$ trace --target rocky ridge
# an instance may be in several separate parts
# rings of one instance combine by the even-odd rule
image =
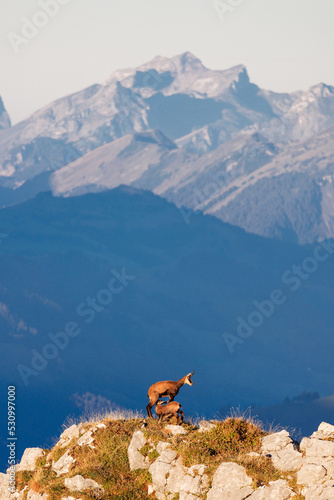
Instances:
[[[212,70],[206,67],[190,52],[170,58],[159,56],[141,66],[117,71],[103,84],[97,84],[54,101],[12,127],[0,99],[0,206],[4,207],[32,198],[39,192],[52,190],[57,196],[72,196],[109,189],[124,184],[149,190],[188,210],[197,210],[266,237],[308,243],[334,236],[333,210],[333,167],[334,87],[321,82],[307,90],[283,94],[263,90],[251,81],[243,64],[224,70]]]
[[[303,438],[300,444],[291,438],[287,430],[265,435],[261,439],[260,449],[246,454],[253,460],[270,459],[276,470],[276,478],[264,484],[257,483],[247,468],[232,461],[223,461],[214,470],[209,464],[201,463],[186,467],[176,445],[191,435],[196,438],[203,433],[207,435],[214,433],[221,423],[216,421],[200,422],[199,427],[174,425],[160,426],[160,432],[164,432],[165,440],[156,440],[148,425],[141,420],[137,420],[136,425],[137,429],[130,435],[127,451],[128,466],[137,476],[144,473],[143,495],[135,498],[156,498],[160,500],[197,500],[205,498],[209,500],[266,500],[313,499],[326,500],[334,499],[334,426],[324,422],[319,427],[310,437]],[[106,487],[90,477],[84,477],[77,468],[78,449],[84,450],[86,455],[94,454],[101,443],[98,438],[99,433],[107,431],[112,424],[107,420],[98,423],[73,425],[62,433],[58,442],[52,451],[35,448],[26,449],[17,470],[19,490],[11,495],[8,490],[8,473],[0,475],[0,500],[48,500],[59,499],[63,500],[112,498],[104,488]],[[52,480],[58,481],[54,496],[38,488],[31,488],[32,483],[24,484],[24,479],[31,478],[35,471],[41,469],[48,470],[51,474]]]

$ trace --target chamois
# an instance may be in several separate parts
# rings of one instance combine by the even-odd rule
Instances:
[[[175,401],[172,401],[168,403],[164,404],[162,400],[159,400],[156,404],[155,410],[158,417],[158,422],[162,422],[165,417],[168,418],[174,416],[177,420],[177,424],[179,424],[183,421],[184,417],[184,413],[183,412],[180,408],[182,407],[181,404]]]
[[[168,396],[169,398],[168,402],[173,401],[175,397],[178,393],[180,388],[185,384],[192,386],[193,384],[191,378],[194,373],[194,371],[177,381],[164,381],[158,382],[152,385],[148,390],[149,403],[146,408],[148,416],[153,419],[151,409],[156,404],[160,397]]]

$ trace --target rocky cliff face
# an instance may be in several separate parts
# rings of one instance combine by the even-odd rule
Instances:
[[[226,70],[212,70],[206,67],[194,56],[188,52],[172,58],[158,57],[141,66],[117,71],[103,84],[97,84],[53,102],[12,127],[0,100],[0,201],[3,207],[34,197],[37,192],[52,189],[57,195],[66,196],[99,191],[124,184],[141,187],[165,197],[177,205],[201,211],[260,235],[308,243],[334,236],[333,209],[333,163],[334,87],[320,83],[305,91],[281,94],[263,90],[249,80],[246,68],[242,64]]]
[[[108,418],[101,422],[73,425],[62,433],[58,442],[52,450],[33,448],[26,449],[20,463],[16,469],[17,492],[11,494],[8,489],[10,470],[0,476],[0,498],[10,500],[53,500],[131,498],[169,500],[197,500],[205,498],[209,500],[264,500],[313,499],[327,500],[334,499],[334,426],[323,422],[311,436],[298,443],[284,430],[275,433],[267,434],[251,423],[240,419],[228,419],[223,422],[214,421],[208,422],[203,421],[196,427],[189,424],[165,426],[154,421],[146,423],[143,419],[113,420]],[[202,463],[194,463],[197,457],[207,457]]]

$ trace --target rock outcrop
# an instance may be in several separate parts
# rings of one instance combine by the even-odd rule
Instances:
[[[136,468],[135,464],[142,464],[138,468],[148,468],[152,478],[152,483],[149,489],[160,500],[172,500],[177,493],[180,500],[198,500],[204,496],[208,500],[288,500],[296,496],[296,492],[285,479],[279,479],[268,484],[255,488],[252,479],[247,473],[245,467],[233,462],[222,462],[210,480],[206,472],[207,466],[203,463],[188,468],[184,466],[181,459],[168,442],[160,442],[155,446],[146,439],[143,431],[136,431],[129,447],[129,458],[132,469]],[[284,430],[261,438],[261,453],[252,452],[247,455],[255,459],[262,456],[271,458],[274,467],[283,473],[296,474],[297,491],[304,495],[306,500],[313,500],[318,499],[329,500],[334,499],[334,426],[323,422],[310,438],[304,438],[300,445]],[[160,455],[149,465],[148,456],[144,457],[140,451],[145,445],[149,445],[151,451],[155,450]],[[207,432],[213,430],[216,424],[209,422],[201,422],[197,432]],[[136,460],[133,459],[134,447],[137,453]],[[179,426],[167,426],[171,432],[171,427]],[[172,434],[178,436],[178,432]]]
[[[100,429],[107,428],[103,422],[89,426],[83,424],[73,425],[68,428],[62,433],[56,446],[60,449],[70,447],[60,457],[58,460],[52,460],[52,453],[47,454],[46,451],[39,448],[28,448],[25,450],[20,463],[16,465],[16,472],[25,471],[32,471],[36,470],[36,462],[39,458],[46,457],[46,462],[45,467],[49,467],[53,471],[60,477],[68,474],[75,464],[76,460],[71,454],[72,449],[71,444],[81,447],[86,446],[94,450],[94,434]],[[9,469],[6,474],[0,474],[0,500],[53,500],[47,493],[30,490],[26,487],[20,491],[11,494],[8,487],[9,479]],[[92,494],[97,500],[103,497],[103,488],[95,481],[89,478],[85,478],[78,474],[74,476],[64,478],[64,485],[68,492],[83,492]],[[69,495],[64,497],[60,500],[81,500],[80,498]]]
[[[20,463],[16,467],[16,471],[23,470],[31,471],[35,470],[36,466],[36,463],[37,459],[42,457],[46,454],[45,453],[41,448],[27,448],[24,452]]]
[[[166,446],[157,459],[152,464],[149,469],[152,479],[152,489],[158,499],[161,500],[172,498],[177,492],[182,500],[197,499],[208,490],[209,482],[208,477],[205,473],[206,466],[202,464],[187,468],[183,466],[181,458],[177,458],[177,452]]]
[[[58,477],[59,475],[68,473],[70,468],[75,462],[76,460],[71,456],[70,451],[71,450],[67,450],[63,456],[57,461],[56,462],[52,461],[52,469],[57,473]]]
[[[304,464],[298,472],[297,477],[298,483],[304,486],[302,493],[307,500],[317,499],[326,500],[334,499],[334,426],[323,422],[320,425],[317,431],[312,434],[310,438],[303,438],[300,444],[300,449],[304,456]]]
[[[242,500],[248,497],[253,493],[253,489],[251,486],[252,480],[246,473],[244,467],[231,462],[227,462],[220,465],[213,477],[212,483],[212,487],[208,493],[207,498],[209,500]]]
[[[143,432],[139,430],[134,433],[128,449],[128,457],[130,466],[130,470],[142,469],[149,468],[150,465],[148,457],[144,457],[140,452],[141,448],[143,448],[147,442]]]
[[[88,490],[96,495],[96,493],[103,493],[103,490],[99,484],[95,481],[91,479],[86,479],[81,475],[77,475],[73,477],[65,479],[65,487],[69,489],[71,491],[78,491],[82,492],[86,490]]]
[[[263,453],[272,458],[273,465],[280,471],[295,471],[299,469],[303,462],[303,455],[298,451],[298,444],[292,439],[287,431],[283,430],[280,432],[274,433],[262,438],[262,453]]]
[[[141,469],[147,470],[151,478],[148,483],[145,475],[147,493],[152,499],[165,500],[197,500],[201,499],[214,500],[291,500],[298,495],[306,500],[334,500],[334,426],[323,422],[309,438],[304,437],[300,444],[293,440],[286,430],[261,437],[261,448],[246,454],[250,461],[271,461],[276,470],[275,480],[259,483],[254,480],[246,462],[241,465],[232,461],[224,461],[214,468],[204,463],[186,466],[178,450],[178,445],[192,434],[195,440],[207,432],[213,434],[217,422],[201,422],[197,430],[171,425],[162,428],[165,440],[152,439],[149,431],[135,430],[127,449],[130,470],[139,474]],[[90,495],[96,499],[104,498],[105,492],[101,484],[77,472],[76,457],[80,447],[86,447],[84,453],[96,453],[99,443],[95,441],[97,431],[107,429],[106,423],[73,425],[62,433],[54,451],[48,454],[44,450],[37,448],[26,449],[16,470],[26,474],[33,473],[37,466],[47,468],[57,473],[57,480],[62,481],[65,494],[60,500],[81,500],[78,495]],[[0,474],[0,500],[52,500],[51,496],[42,491],[34,491],[27,485],[11,495],[8,489],[9,474]],[[53,456],[59,459],[53,461]]]

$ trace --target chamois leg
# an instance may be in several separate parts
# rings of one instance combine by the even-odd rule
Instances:
[[[150,399],[148,405],[146,406],[147,414],[149,418],[155,418],[152,415],[152,411],[151,411],[153,407],[157,402],[159,399],[159,395],[155,396],[149,396]]]
[[[178,413],[181,415],[178,415],[178,424],[182,423],[184,420],[184,412],[182,410],[178,410]]]
[[[154,403],[153,405],[150,401],[146,407],[147,413],[147,414],[149,418],[153,418],[152,413],[152,411],[151,410],[154,405]]]

